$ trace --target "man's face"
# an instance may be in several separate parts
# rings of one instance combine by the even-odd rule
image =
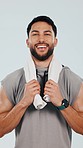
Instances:
[[[29,39],[27,39],[27,42],[26,40],[28,47],[29,47],[32,54],[35,58],[41,61],[48,59],[50,55],[51,56],[52,55],[54,48],[57,43],[57,39],[55,38],[54,33],[52,29],[51,25],[47,24],[49,23],[43,22],[37,22],[33,24],[30,31],[29,35]]]

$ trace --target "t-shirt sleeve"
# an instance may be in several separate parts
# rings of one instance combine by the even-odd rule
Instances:
[[[21,78],[22,72],[22,70],[16,70],[16,71],[6,76],[1,82],[1,84],[5,91],[8,98],[13,105],[17,104],[16,103],[16,97],[18,89],[19,82]]]
[[[72,105],[76,99],[80,89],[81,85],[83,81],[83,79],[79,76],[73,72],[67,67],[63,68],[63,69],[60,75],[60,83],[59,81],[61,89],[64,97],[67,98],[67,99],[70,103]]]

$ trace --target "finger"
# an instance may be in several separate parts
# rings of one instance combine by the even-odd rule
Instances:
[[[40,90],[38,89],[34,89],[34,87],[31,91],[30,89],[31,94],[36,95],[36,94],[40,94]]]
[[[40,85],[36,83],[32,83],[34,84],[29,85],[29,88],[37,87],[40,88]]]
[[[33,80],[25,84],[27,88],[28,87],[36,87],[36,86],[40,87],[40,85],[38,81],[35,81]]]
[[[36,90],[40,90],[40,85],[37,83],[32,83],[34,84],[30,84],[27,88],[27,89]]]
[[[52,92],[48,91],[44,91],[44,95],[46,95],[51,96],[52,94]]]
[[[46,84],[56,85],[58,84],[54,81],[50,79],[50,80],[47,81]]]
[[[51,84],[47,84],[46,83],[45,88],[52,88],[54,86]]]
[[[34,83],[38,83],[38,84],[40,83],[36,80],[34,79],[25,84],[29,84],[29,85]]]
[[[45,88],[50,88],[54,89],[54,88],[56,85],[52,83],[49,83],[49,82],[45,84]]]
[[[47,91],[52,92],[53,88],[51,87],[46,87],[45,86],[44,91]]]

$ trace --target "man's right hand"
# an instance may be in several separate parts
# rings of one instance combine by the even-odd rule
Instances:
[[[0,137],[4,136],[5,134],[10,132],[11,131],[16,128],[24,114],[29,105],[33,102],[34,98],[34,97],[36,94],[40,94],[40,86],[38,81],[37,80],[33,80],[29,82],[30,83],[25,84],[25,87],[23,97],[18,103],[14,106],[8,98],[4,89],[3,86],[0,88]]]
[[[22,100],[27,107],[31,105],[33,101],[36,94],[40,94],[40,85],[38,81],[36,80],[31,80],[31,81],[25,84],[24,94]]]

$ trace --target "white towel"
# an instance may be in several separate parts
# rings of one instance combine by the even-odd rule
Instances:
[[[25,76],[25,77],[27,83],[32,80],[35,79],[37,80],[36,74],[36,70],[34,62],[32,59],[30,51],[28,49],[28,57],[27,62],[24,68]],[[34,98],[33,105],[34,105],[36,109],[39,109],[37,110],[41,109],[45,107],[47,103],[46,102],[42,100],[41,96],[38,94],[36,94]]]
[[[62,65],[58,62],[54,54],[53,57],[49,67],[48,76],[48,81],[50,79],[57,83],[58,83],[59,75],[62,69]],[[42,98],[47,102],[51,101],[50,100],[50,97],[47,95],[46,95]]]
[[[35,79],[37,80],[36,74],[36,70],[34,62],[32,59],[30,51],[28,49],[28,56],[27,63],[24,68],[25,76],[26,81],[27,83],[32,80]],[[48,79],[50,79],[56,82],[57,83],[58,82],[59,74],[62,68],[62,66],[56,59],[55,55],[53,55],[53,57],[49,67],[48,74]],[[34,98],[33,104],[35,107],[35,108],[39,110],[40,109],[44,108],[47,104],[48,103],[45,103],[50,101],[50,97],[47,95],[44,96],[42,100],[42,97],[38,94],[36,94]]]

